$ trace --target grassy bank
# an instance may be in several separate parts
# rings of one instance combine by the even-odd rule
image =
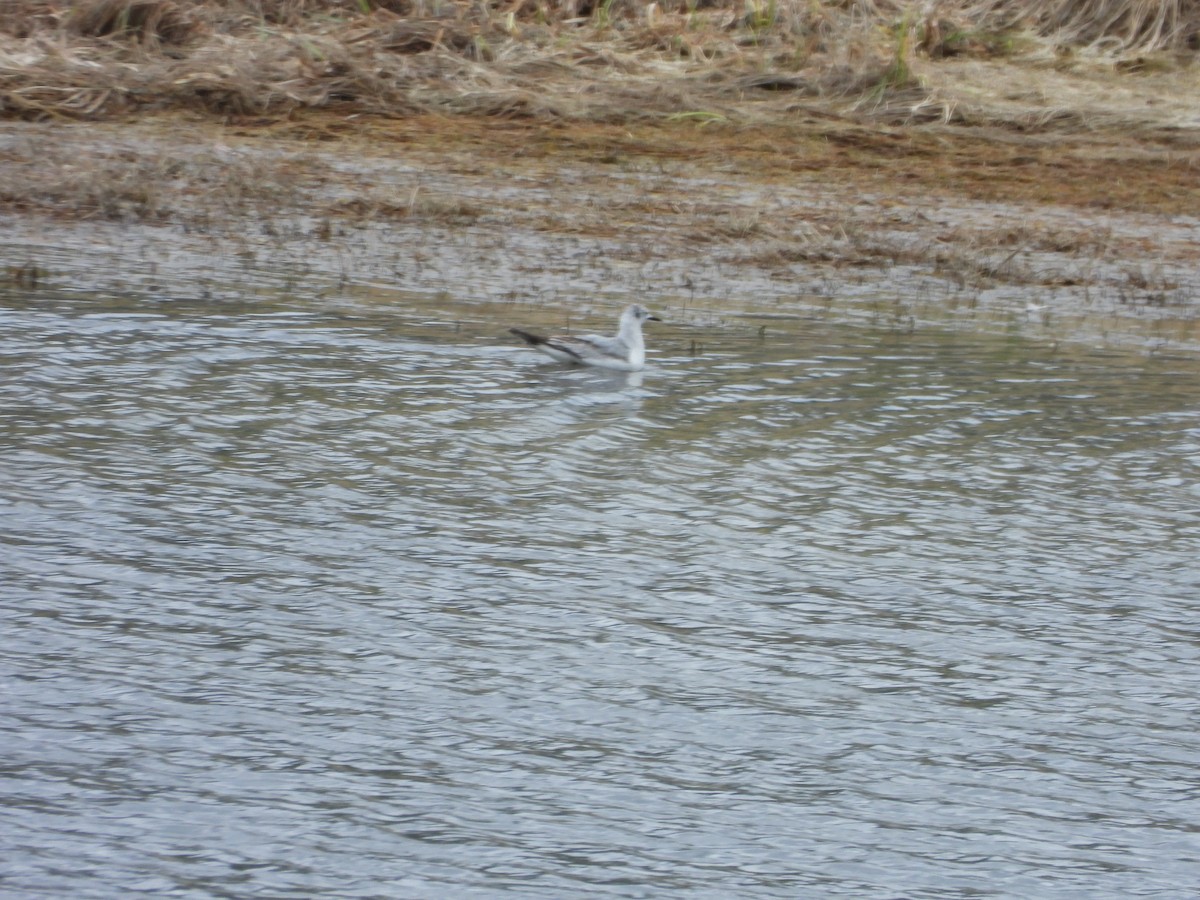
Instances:
[[[1200,46],[1200,4],[1193,0],[948,0],[923,4],[886,0],[667,0],[233,0],[187,3],[170,0],[11,0],[0,20],[0,116],[29,119],[114,117],[152,110],[186,109],[227,117],[282,116],[311,108],[390,117],[427,113],[615,123],[669,120],[756,122],[811,108],[885,121],[1002,124],[1026,128],[1079,115],[1077,89],[1051,80],[1055,72],[1094,77],[1179,77]],[[1017,62],[1041,75],[1015,92],[986,65],[997,60]]]

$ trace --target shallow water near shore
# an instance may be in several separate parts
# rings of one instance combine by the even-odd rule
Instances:
[[[739,896],[1188,896],[1200,885],[1197,814],[1200,552],[1200,364],[1196,359],[1031,342],[1018,335],[894,329],[793,317],[720,330],[694,318],[649,332],[651,367],[632,376],[557,368],[502,338],[506,325],[562,326],[563,313],[540,305],[419,298],[383,306],[370,296],[299,297],[264,286],[250,303],[221,293],[156,303],[145,294],[6,289],[0,320],[0,506],[3,510],[5,824],[0,884],[7,896]]]

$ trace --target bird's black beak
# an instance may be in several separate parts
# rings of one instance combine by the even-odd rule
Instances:
[[[647,321],[663,322],[663,320],[659,317],[652,315],[647,316]]]

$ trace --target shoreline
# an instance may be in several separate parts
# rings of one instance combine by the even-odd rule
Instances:
[[[758,97],[726,116],[661,116],[621,121],[451,114],[364,115],[348,104],[269,115],[222,115],[182,110],[91,121],[0,122],[0,214],[15,232],[43,229],[66,250],[85,251],[95,232],[138,226],[160,253],[186,255],[208,240],[221,239],[235,256],[239,241],[269,256],[288,242],[307,247],[306,264],[343,282],[494,298],[504,294],[560,302],[580,292],[621,302],[651,292],[675,308],[766,315],[836,315],[897,323],[1014,328],[1050,340],[1200,352],[1200,129],[1178,119],[1178,105],[1133,91],[1197,76],[1184,69],[1155,76],[1120,76],[1124,94],[1104,118],[1080,106],[1072,116],[1044,117],[1037,125],[929,122],[893,124],[818,98]],[[960,93],[999,70],[1018,88],[1030,66],[969,60],[921,64],[926,95],[945,94],[952,71],[976,73],[955,86]],[[11,285],[46,266],[17,242],[3,249],[2,269]],[[480,265],[504,272],[502,292],[481,283]],[[1102,86],[1114,78],[1067,72],[1055,76]],[[619,81],[601,78],[596,91],[621,91]],[[357,252],[356,244],[371,245],[378,260]],[[436,289],[422,280],[436,266]],[[408,249],[386,263],[396,243]]]

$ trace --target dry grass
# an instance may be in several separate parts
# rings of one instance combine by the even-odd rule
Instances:
[[[1200,48],[1200,5],[1193,0],[981,0],[971,14],[998,31],[1029,30],[1048,39],[1058,49],[1079,48],[1123,58],[1162,51],[1193,51]]]
[[[196,109],[227,116],[283,115],[298,109],[341,107],[367,114],[404,115],[418,111],[611,122],[684,115],[744,118],[756,98],[841,98],[862,113],[912,120],[952,118],[913,71],[915,61],[957,56],[988,57],[1025,47],[1090,49],[1127,62],[1157,51],[1191,52],[1200,33],[1200,5],[1193,0],[1086,0],[985,0],[915,4],[895,0],[662,0],[233,0],[187,3],[170,0],[86,0],[68,5],[44,0],[10,0],[0,27],[0,116],[28,118],[95,118],[151,109]]]

